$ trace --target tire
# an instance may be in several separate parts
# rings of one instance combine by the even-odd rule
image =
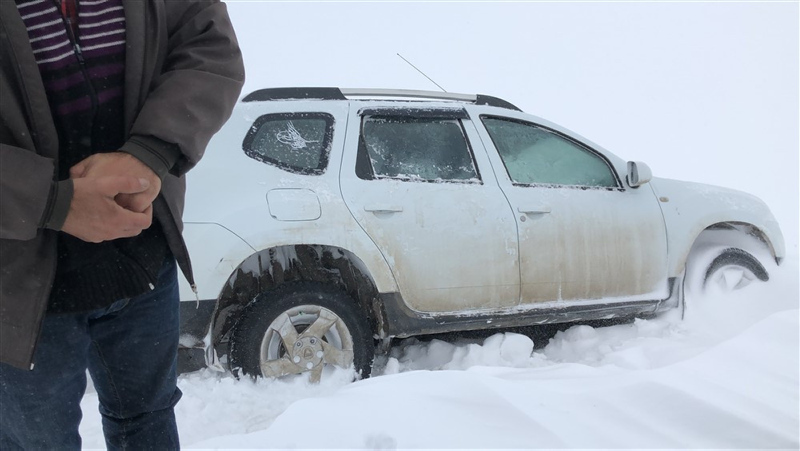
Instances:
[[[703,296],[712,290],[719,292],[730,292],[743,288],[756,280],[764,282],[769,281],[769,274],[762,260],[769,258],[769,252],[763,243],[734,230],[704,232],[692,248],[686,267],[685,285],[686,293]],[[735,242],[734,246],[724,244]]]
[[[708,267],[703,279],[703,286],[706,290],[711,284],[715,284],[720,288],[726,289],[731,291],[742,288],[757,279],[763,282],[769,281],[769,276],[764,266],[752,255],[746,251],[736,248],[728,248],[721,252],[711,263]],[[739,272],[739,277],[735,280],[725,279],[726,275],[729,271]]]
[[[338,287],[312,282],[286,284],[258,296],[245,309],[234,327],[230,343],[231,370],[236,374],[240,373],[256,377],[281,377],[309,372],[311,382],[318,382],[322,376],[324,367],[333,365],[346,368],[353,367],[358,377],[369,378],[374,357],[374,342],[368,321],[356,302]]]

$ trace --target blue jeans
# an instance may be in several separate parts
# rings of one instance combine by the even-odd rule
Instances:
[[[34,358],[35,366],[32,371],[19,369],[0,363],[0,449],[81,449],[81,440],[78,430],[82,415],[80,403],[86,389],[86,372],[88,368],[98,395],[106,444],[109,449],[179,449],[179,441],[173,408],[181,397],[176,381],[177,350],[179,337],[179,301],[176,264],[171,255],[160,271],[158,284],[154,290],[135,298],[119,300],[107,308],[75,314],[56,314],[46,316]]]

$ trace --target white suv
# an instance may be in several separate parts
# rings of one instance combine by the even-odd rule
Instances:
[[[768,276],[764,263],[779,262],[784,255],[783,235],[768,208],[754,196],[726,189],[653,177],[645,163],[625,161],[576,134],[493,97],[416,91],[350,90],[331,88],[282,88],[256,91],[244,98],[220,133],[214,137],[201,164],[190,174],[184,231],[192,258],[201,301],[183,284],[183,357],[183,367],[205,349],[205,363],[253,376],[280,376],[308,372],[312,381],[321,378],[325,365],[352,366],[364,377],[370,373],[376,339],[445,332],[653,314],[682,304],[683,289],[713,282],[731,289]],[[693,262],[703,270],[685,271]]]

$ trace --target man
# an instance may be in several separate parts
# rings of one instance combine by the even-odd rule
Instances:
[[[179,445],[173,409],[181,394],[176,385],[176,356],[178,340],[177,261],[189,281],[193,283],[188,257],[181,235],[185,173],[199,161],[210,138],[228,118],[245,79],[241,54],[224,4],[217,1],[113,0],[3,0],[0,4],[0,372],[0,449],[80,448],[80,402],[85,390],[87,367],[98,393],[107,446],[111,449],[132,448],[176,449]]]

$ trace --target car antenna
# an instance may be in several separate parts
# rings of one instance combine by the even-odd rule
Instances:
[[[398,56],[425,77],[434,84],[440,89],[444,92],[447,93],[447,92],[442,86],[437,83],[418,68],[413,64],[401,55],[402,54],[397,53],[397,57]]]

